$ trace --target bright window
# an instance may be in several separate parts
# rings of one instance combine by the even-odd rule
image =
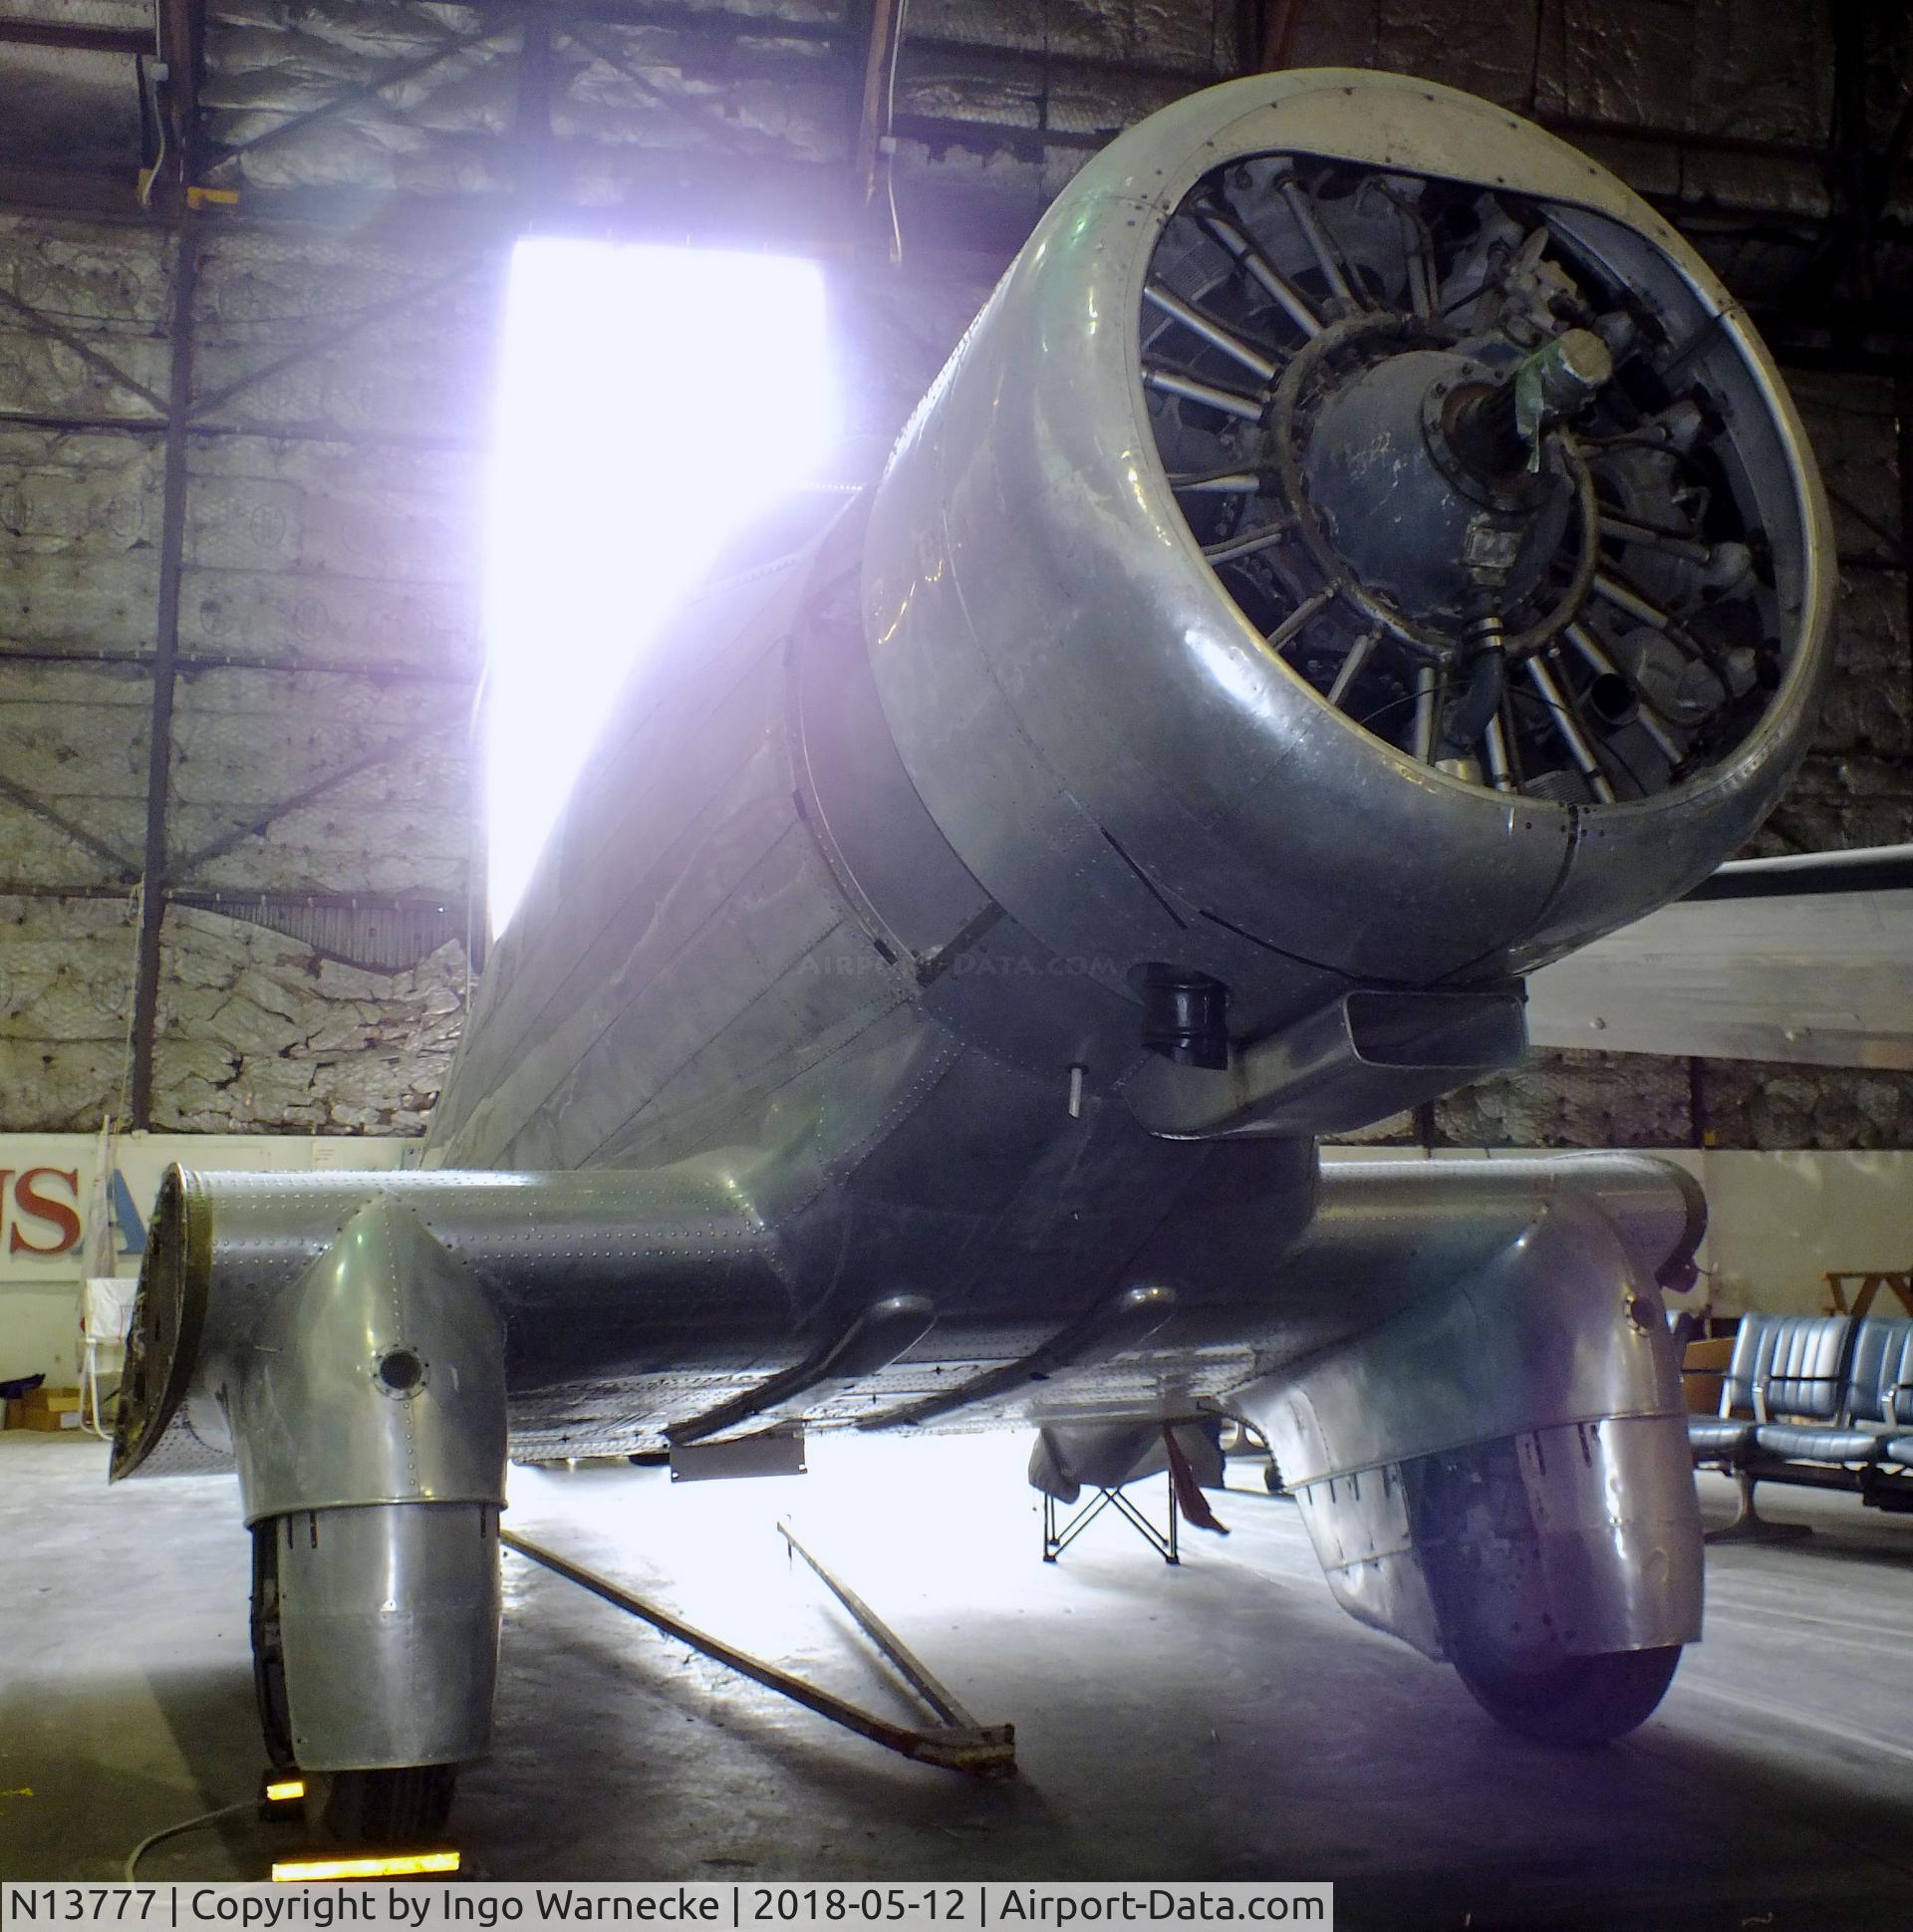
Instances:
[[[519,242],[511,262],[489,499],[485,596],[487,691],[484,717],[490,923],[495,936],[509,924],[610,701],[626,675],[734,533],[816,472],[835,425],[822,277],[811,262],[721,251],[541,238]]]

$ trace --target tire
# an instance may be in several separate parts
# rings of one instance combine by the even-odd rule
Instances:
[[[268,1764],[274,1772],[287,1773],[296,1770],[278,1615],[278,1518],[268,1518],[252,1527],[253,1579],[249,1621],[256,1703]]]
[[[1681,1645],[1635,1651],[1565,1657],[1537,1669],[1520,1669],[1501,1659],[1456,1657],[1456,1669],[1475,1700],[1499,1723],[1521,1736],[1551,1745],[1585,1749],[1607,1744],[1638,1728],[1658,1706],[1679,1664]]]
[[[311,1782],[317,1787],[319,1829],[336,1844],[419,1849],[442,1839],[449,1821],[458,1768],[454,1763],[412,1768],[337,1772]]]

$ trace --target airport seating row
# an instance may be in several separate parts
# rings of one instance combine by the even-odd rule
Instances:
[[[1753,1508],[1754,1486],[1761,1481],[1848,1491],[1881,1510],[1913,1512],[1913,1320],[1835,1316],[1810,1317],[1750,1314],[1742,1318],[1723,1383],[1719,1415],[1689,1417],[1690,1447],[1697,1465],[1723,1468],[1740,1482],[1742,1513],[1729,1534],[1766,1530]]]

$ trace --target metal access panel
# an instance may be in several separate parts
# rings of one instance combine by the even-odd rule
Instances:
[[[672,1448],[670,1464],[673,1482],[797,1475],[806,1473],[805,1440],[801,1432],[757,1434],[727,1441],[679,1445]]]

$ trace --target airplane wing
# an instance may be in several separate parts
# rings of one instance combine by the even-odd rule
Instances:
[[[1527,1013],[1530,1039],[1537,1045],[1913,1070],[1913,844],[1847,852],[1729,863],[1690,895],[1531,976]]]

